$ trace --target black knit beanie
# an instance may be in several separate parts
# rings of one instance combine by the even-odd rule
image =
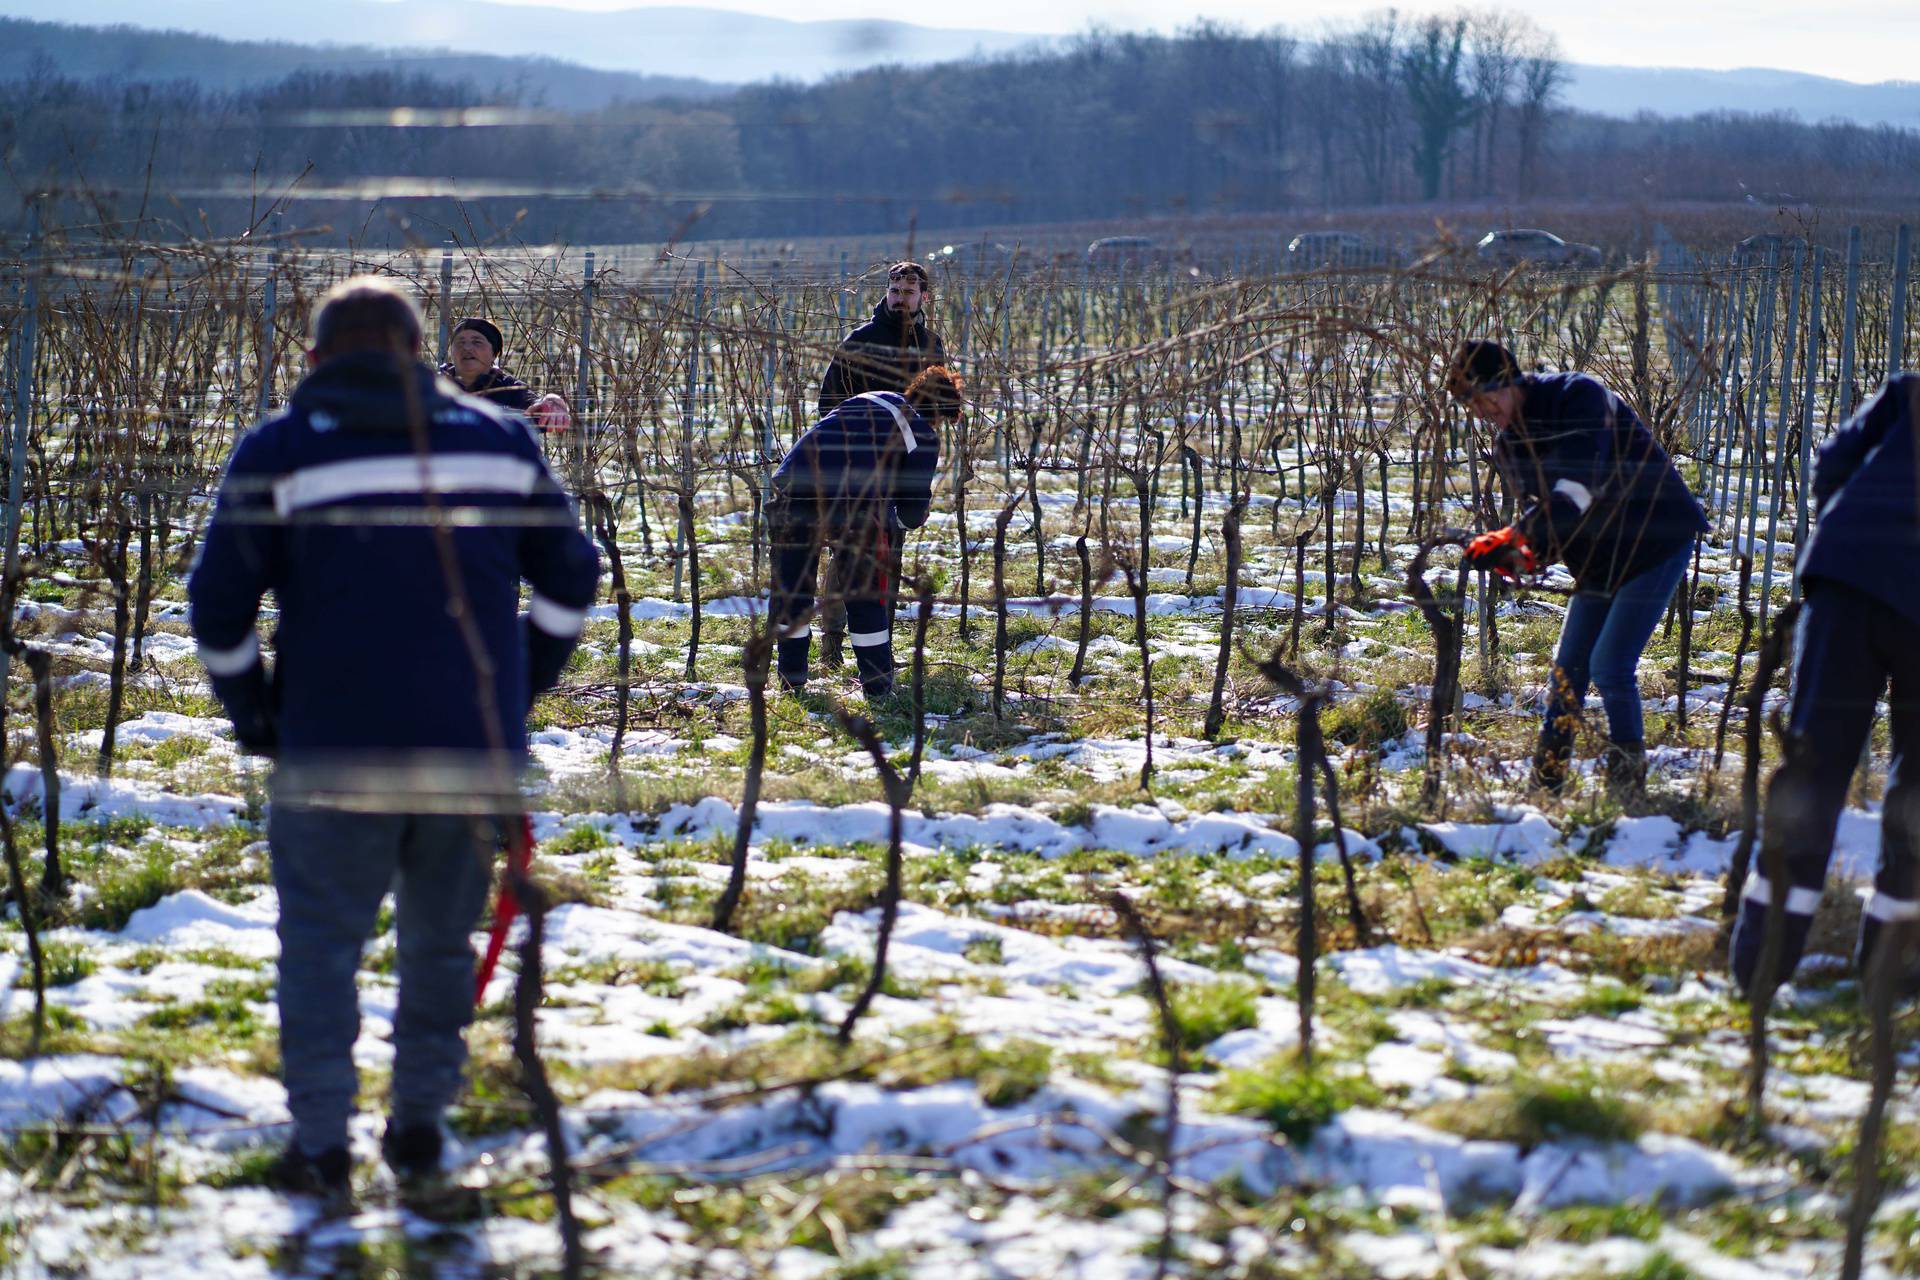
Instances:
[[[493,351],[495,359],[499,358],[504,348],[502,331],[488,319],[477,317],[469,317],[460,321],[452,331],[454,335],[466,330],[472,330],[480,334],[487,340]]]

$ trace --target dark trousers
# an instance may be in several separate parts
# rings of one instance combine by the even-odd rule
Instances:
[[[1860,942],[1862,963],[1871,955],[1883,923],[1920,919],[1920,763],[1908,754],[1920,746],[1920,626],[1880,599],[1831,580],[1810,581],[1796,633],[1796,651],[1784,764],[1769,779],[1759,864],[1746,881],[1733,946],[1734,972],[1744,985],[1752,979],[1772,889],[1763,872],[1782,853],[1788,878],[1786,943],[1780,977],[1789,976],[1803,951],[1812,917],[1822,895],[1837,826],[1856,765],[1872,728],[1878,700],[1890,685],[1891,759],[1883,813],[1880,864],[1863,918]]]
[[[1626,580],[1611,596],[1575,595],[1569,606],[1558,645],[1539,745],[1540,755],[1564,759],[1568,754],[1590,684],[1598,686],[1608,722],[1609,739],[1624,746],[1644,743],[1644,724],[1636,666],[1685,572],[1692,546]]]
[[[832,553],[820,557],[821,581],[819,615],[820,629],[832,651],[837,653],[848,626],[846,604],[856,556]],[[896,526],[888,529],[885,571],[887,630],[891,631],[898,604],[898,585],[902,569],[903,531]]]
[[[283,1074],[298,1147],[313,1155],[346,1144],[357,1085],[353,1048],[361,1027],[357,970],[384,896],[394,890],[399,991],[393,1023],[392,1116],[402,1126],[436,1124],[460,1087],[465,1055],[463,1033],[473,1011],[473,962],[470,934],[486,902],[498,821],[463,815],[355,813],[274,802],[269,815],[270,863],[279,902],[279,1008]]]
[[[823,548],[831,550],[836,567],[833,577],[844,605],[846,624],[863,688],[871,695],[891,690],[893,667],[889,597],[891,548],[885,527],[877,521],[863,521],[850,528],[823,530],[812,521],[794,517],[789,510],[777,509],[771,518],[773,579],[769,605],[777,638],[777,671],[784,686],[801,688],[808,678],[811,641],[810,623],[815,604],[814,585]]]

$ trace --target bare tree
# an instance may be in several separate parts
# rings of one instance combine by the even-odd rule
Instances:
[[[1550,33],[1538,32],[1529,39],[1520,62],[1520,92],[1517,110],[1518,144],[1517,195],[1524,200],[1532,194],[1535,169],[1539,161],[1550,114],[1567,78],[1566,66],[1560,59],[1557,40]]]
[[[1501,117],[1518,76],[1522,41],[1530,23],[1524,16],[1503,10],[1480,10],[1468,17],[1468,76],[1474,112],[1473,190],[1478,194],[1492,194],[1498,187],[1498,140]]]
[[[1399,62],[1415,127],[1414,165],[1421,181],[1423,200],[1439,199],[1443,169],[1452,147],[1453,134],[1473,116],[1473,102],[1462,80],[1462,65],[1465,58],[1466,19],[1431,16],[1422,20],[1407,48],[1400,53]]]
[[[1348,108],[1358,120],[1360,161],[1370,200],[1377,203],[1385,202],[1392,134],[1398,115],[1398,66],[1401,40],[1397,9],[1388,9],[1370,14],[1348,39],[1348,63],[1355,94]]]

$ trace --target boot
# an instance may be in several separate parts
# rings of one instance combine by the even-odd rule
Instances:
[[[1860,922],[1860,930],[1855,955],[1856,966],[1864,984],[1873,977],[1872,965],[1879,948],[1891,940],[1898,949],[1898,953],[1890,957],[1895,966],[1893,977],[1895,999],[1910,999],[1920,993],[1920,924],[1909,919],[1898,921],[1882,919],[1874,913],[1876,907],[1889,900],[1877,890]]]
[[[390,1121],[382,1137],[381,1148],[384,1161],[402,1184],[423,1183],[440,1175],[445,1142],[439,1124],[417,1124],[403,1125],[396,1121]]]
[[[1742,999],[1748,994],[1759,966],[1765,935],[1765,923],[1768,912],[1767,887],[1762,883],[1749,885],[1749,896],[1743,896],[1729,945],[1730,969]],[[1775,972],[1775,988],[1791,979],[1805,951],[1813,918],[1812,913],[1787,910],[1782,921],[1780,954]]]
[[[891,642],[875,645],[854,645],[854,654],[863,690],[869,700],[890,695],[894,687],[894,669]]]
[[[1531,787],[1556,795],[1561,794],[1566,788],[1569,778],[1570,753],[1563,749],[1552,747],[1544,743],[1536,750],[1531,767],[1529,781]]]
[[[264,1182],[270,1187],[283,1192],[317,1197],[329,1213],[343,1211],[351,1205],[351,1159],[346,1147],[337,1147],[315,1154],[306,1153],[295,1143],[291,1143],[265,1171]]]
[[[777,643],[776,674],[780,689],[790,692],[797,692],[804,688],[808,679],[810,636],[781,639]]]
[[[1614,742],[1608,744],[1603,756],[1605,780],[1609,796],[1620,801],[1630,801],[1644,795],[1647,770],[1645,742]]]

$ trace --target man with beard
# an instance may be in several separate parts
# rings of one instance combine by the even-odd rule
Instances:
[[[842,341],[824,376],[819,397],[819,416],[823,418],[848,398],[868,392],[892,392],[901,395],[923,369],[946,363],[943,342],[927,325],[921,310],[931,296],[930,277],[924,265],[904,260],[888,268],[888,291],[869,322],[855,329]]]

